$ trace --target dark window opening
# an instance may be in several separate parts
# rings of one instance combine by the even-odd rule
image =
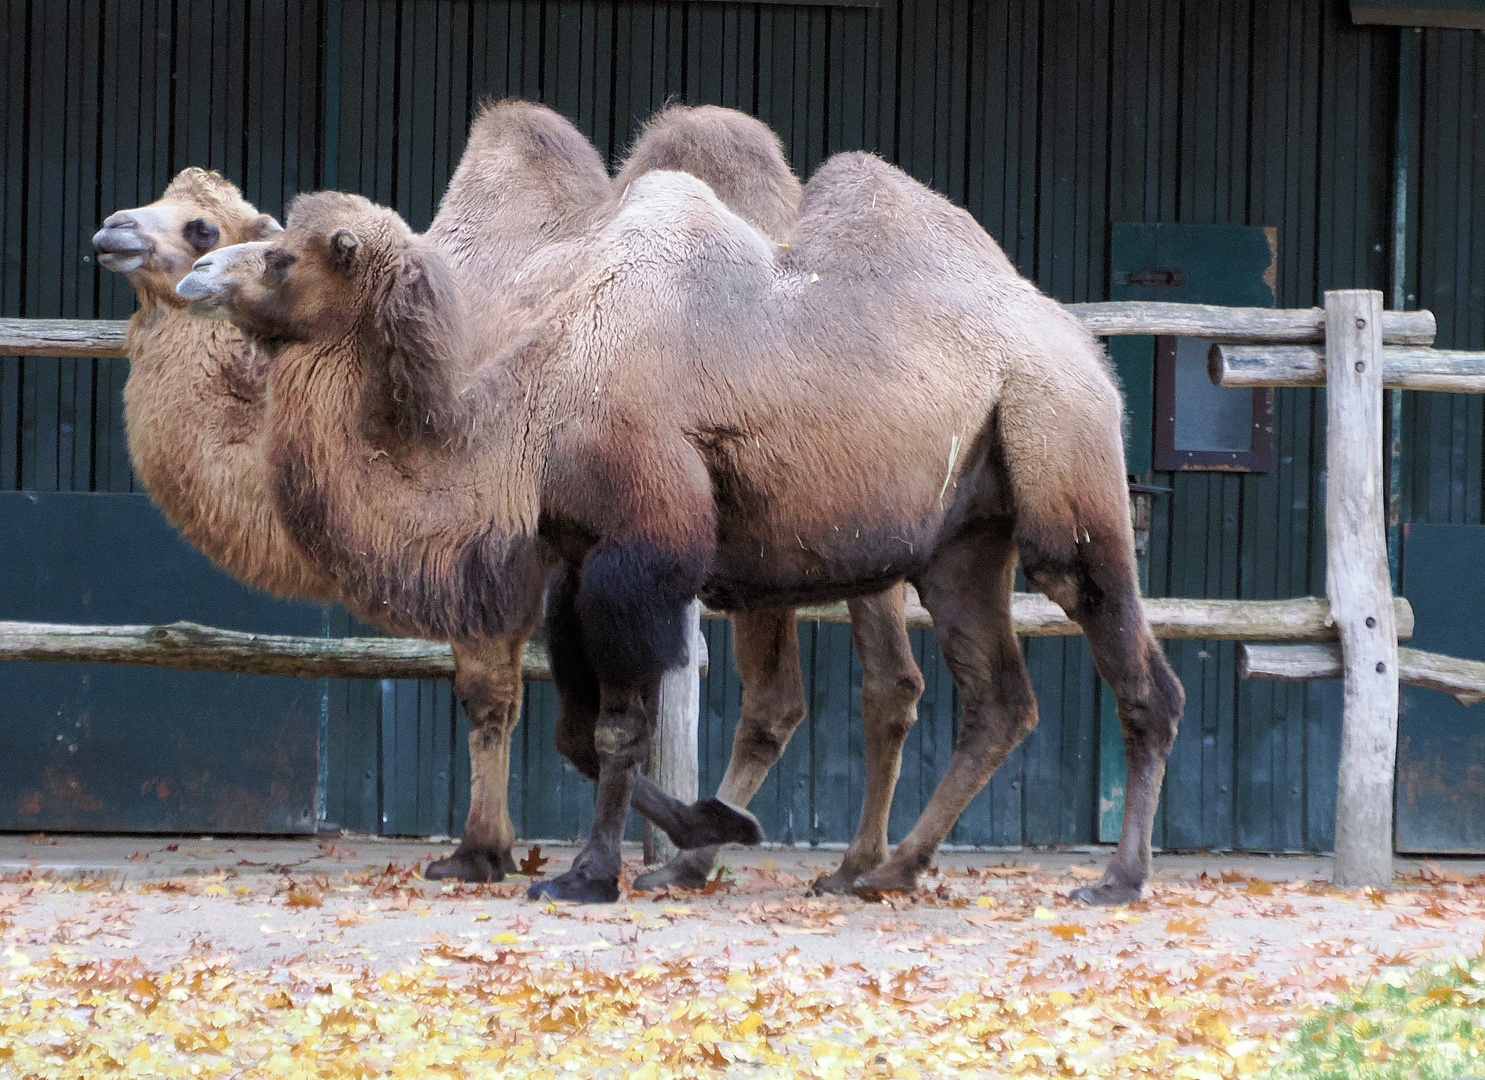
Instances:
[[[1208,377],[1207,360],[1211,342],[1201,338],[1157,337],[1155,353],[1155,441],[1154,468],[1161,471],[1216,471],[1267,472],[1272,458],[1273,393],[1271,388],[1247,389],[1215,386]]]

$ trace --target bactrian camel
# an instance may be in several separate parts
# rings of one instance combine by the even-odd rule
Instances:
[[[685,655],[682,611],[692,595],[730,611],[860,596],[906,578],[917,586],[964,704],[953,758],[919,820],[886,861],[854,883],[862,895],[912,889],[955,820],[1036,720],[1034,695],[1009,615],[1014,565],[1079,623],[1119,706],[1129,774],[1122,839],[1098,884],[1077,893],[1091,903],[1136,899],[1149,873],[1151,823],[1185,697],[1147,625],[1139,600],[1124,482],[1119,396],[1106,357],[1079,322],[1023,279],[972,217],[878,158],[853,152],[830,159],[807,185],[787,248],[776,244],[725,208],[705,184],[683,173],[657,172],[635,179],[567,287],[512,347],[493,355],[481,351],[480,313],[465,306],[440,255],[391,212],[354,195],[301,195],[261,260],[262,278],[230,314],[279,347],[270,375],[268,462],[284,523],[324,570],[383,598],[402,620],[494,637],[521,635],[536,617],[548,566],[557,565],[546,595],[546,628],[560,704],[558,748],[599,785],[589,842],[565,874],[532,885],[531,895],[597,902],[616,897],[622,828],[646,758],[659,677]],[[465,513],[450,514],[451,493],[469,501]]]
[[[236,187],[212,171],[184,169],[155,204],[111,214],[93,240],[103,266],[124,273],[141,299],[126,335],[132,370],[125,390],[128,436],[134,465],[154,501],[187,538],[233,575],[277,595],[343,603],[362,619],[392,633],[417,633],[419,628],[323,573],[288,536],[269,496],[262,449],[267,353],[228,323],[190,317],[174,287],[196,259],[222,242],[233,244],[273,234],[281,227],[242,199]],[[502,283],[488,309],[508,312],[518,291],[510,282],[544,242],[558,243],[612,199],[607,172],[592,146],[562,118],[541,107],[513,103],[487,111],[475,127],[463,162],[487,186],[504,174],[506,183],[496,192],[504,215],[468,216],[462,233],[448,225],[450,254],[468,279]],[[510,738],[520,701],[519,642],[454,639],[455,687],[471,719],[472,802],[460,851],[428,868],[428,875],[496,880],[515,867],[507,795]],[[677,804],[661,796],[656,813],[675,839],[690,846],[723,840],[757,840],[756,824],[709,800],[702,805],[722,827],[692,827],[676,818]],[[498,243],[460,247],[483,232],[495,234]]]
[[[224,569],[278,595],[345,602],[361,617],[392,632],[416,632],[342,592],[289,543],[266,495],[257,440],[261,432],[263,355],[230,324],[187,318],[173,287],[195,258],[214,247],[273,234],[280,226],[245,202],[232,184],[206,170],[186,169],[155,204],[112,214],[94,239],[103,265],[127,274],[142,302],[130,325],[131,375],[125,395],[135,468],[168,518]],[[476,121],[461,171],[436,225],[445,252],[487,288],[497,282],[492,311],[519,311],[509,276],[564,233],[553,224],[579,218],[607,193],[598,156],[568,123],[541,107],[511,101],[489,109]],[[797,208],[798,186],[771,131],[739,113],[706,108],[672,110],[651,124],[617,182],[621,187],[646,170],[665,166],[691,169],[708,178],[734,207],[774,235],[781,234]],[[513,868],[506,779],[519,678],[501,647],[455,641],[456,686],[473,720],[470,744],[475,783],[468,823],[458,852],[429,866],[428,875],[488,881]],[[863,700],[869,747],[886,744],[895,750],[868,756],[889,761],[884,792],[869,785],[861,828],[839,873],[821,880],[820,888],[840,888],[885,857],[886,821],[896,763],[921,684],[902,629],[900,593],[853,601],[853,632],[865,666]],[[792,610],[743,616],[736,635],[745,699],[736,755],[719,795],[745,806],[805,711]],[[715,847],[684,853],[650,882],[699,883],[711,866]]]

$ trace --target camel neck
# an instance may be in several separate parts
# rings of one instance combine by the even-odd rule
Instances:
[[[272,511],[261,447],[265,388],[263,358],[230,324],[194,318],[173,305],[150,303],[131,317],[125,339],[131,367],[124,391],[126,428],[133,468],[156,505],[185,538],[232,575],[274,594],[331,599],[336,590],[300,557]]]
[[[360,604],[403,632],[443,640],[506,636],[532,623],[542,580],[536,544],[538,511],[537,469],[519,399],[499,392],[506,380],[483,378],[469,392],[470,431],[459,445],[435,445],[427,441],[389,446],[367,437],[365,400],[370,380],[361,357],[346,341],[329,346],[291,345],[278,356],[270,381],[269,450],[274,498],[289,531],[313,564],[334,578]]]

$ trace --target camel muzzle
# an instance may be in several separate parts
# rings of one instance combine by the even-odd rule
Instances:
[[[153,247],[139,235],[136,224],[131,220],[123,220],[115,222],[106,221],[101,229],[93,236],[92,241],[100,265],[109,270],[122,273],[128,273],[138,269],[144,264],[153,252]]]
[[[209,255],[197,260],[191,269],[176,285],[176,293],[187,301],[194,303],[211,300],[220,293],[222,283],[218,276],[219,264]]]

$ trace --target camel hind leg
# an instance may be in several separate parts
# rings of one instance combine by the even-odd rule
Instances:
[[[1150,870],[1151,833],[1165,767],[1184,707],[1184,693],[1146,621],[1139,595],[1120,430],[1118,398],[1110,383],[1106,393],[1087,392],[1056,394],[1044,386],[1036,397],[1013,395],[1001,407],[1002,452],[1016,513],[1015,536],[1028,583],[1056,602],[1084,631],[1099,673],[1115,695],[1129,769],[1123,830],[1116,852],[1100,883],[1073,894],[1088,903],[1115,903],[1138,899]]]
[[[856,880],[852,891],[867,898],[915,889],[921,872],[929,867],[936,850],[967,806],[1038,720],[1030,679],[1009,615],[1015,564],[1015,549],[1008,517],[975,521],[941,545],[917,583],[922,600],[933,615],[935,632],[947,665],[961,693],[963,710],[958,737],[948,766],[922,814],[885,863]]]
[[[1115,694],[1129,773],[1122,831],[1114,856],[1098,884],[1074,891],[1073,898],[1094,904],[1115,904],[1139,899],[1151,869],[1151,835],[1166,764],[1184,707],[1184,692],[1147,624],[1139,596],[1132,557],[1120,558],[1122,546],[1103,542],[1090,532],[1073,560],[1049,559],[1033,548],[1022,550],[1027,582],[1053,599],[1083,628],[1099,673]]]
[[[811,885],[815,894],[849,892],[856,880],[885,862],[888,852],[888,823],[895,786],[900,772],[903,744],[917,720],[917,703],[924,689],[924,678],[913,656],[904,616],[905,586],[900,584],[882,593],[849,601],[853,641],[863,669],[862,710],[865,733],[865,791],[858,829],[839,867],[833,874],[822,876]]]

